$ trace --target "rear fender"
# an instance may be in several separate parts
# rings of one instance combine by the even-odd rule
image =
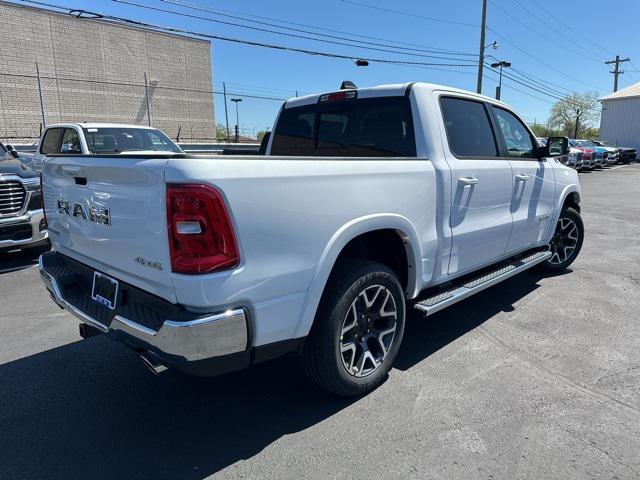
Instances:
[[[330,239],[319,261],[313,278],[297,325],[295,337],[306,336],[310,331],[320,300],[328,279],[339,255],[345,246],[352,240],[358,236],[375,230],[390,229],[396,230],[403,239],[409,264],[408,273],[408,281],[406,293],[409,298],[416,297],[418,288],[418,279],[422,278],[422,257],[418,234],[409,220],[401,215],[393,214],[375,214],[355,219],[341,227]]]

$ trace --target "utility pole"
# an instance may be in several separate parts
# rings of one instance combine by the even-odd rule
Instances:
[[[616,92],[618,88],[618,79],[619,75],[625,73],[619,69],[620,64],[625,62],[629,62],[630,60],[629,58],[621,59],[617,54],[615,60],[607,61],[604,63],[609,65],[614,64],[615,65],[614,70],[609,72],[614,74],[614,85],[613,92]]]
[[[230,143],[230,139],[229,124],[228,118],[227,99],[226,88],[226,84],[224,81],[223,83],[224,100],[225,114],[226,126],[227,136],[226,134],[227,139],[227,143]]]
[[[41,114],[42,123],[41,124],[41,131],[46,125],[45,114],[43,101],[43,97],[41,83],[39,68],[37,61],[36,63],[36,67],[37,81],[39,97],[40,102]]]
[[[147,114],[148,122],[148,126],[151,126],[151,117],[150,100],[149,96],[148,83],[147,74],[145,71],[144,76],[145,96],[146,100]]]
[[[481,94],[482,92],[483,69],[484,59],[485,42],[486,24],[486,20],[487,0],[482,0],[482,16],[480,37],[479,56],[478,72],[477,83],[477,93]]]

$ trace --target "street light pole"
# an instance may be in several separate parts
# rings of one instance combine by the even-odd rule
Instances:
[[[511,66],[511,62],[501,61],[496,63],[492,63],[491,66],[493,68],[498,68],[499,66],[499,84],[496,88],[496,99],[500,101],[501,91],[502,73],[503,67],[507,68]]]
[[[236,117],[235,138],[235,143],[239,143],[239,115],[238,104],[243,100],[240,98],[232,98],[231,101],[235,103],[236,109]]]

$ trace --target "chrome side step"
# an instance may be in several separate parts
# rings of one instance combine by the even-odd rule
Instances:
[[[490,272],[461,284],[452,287],[448,290],[438,292],[437,294],[415,303],[414,307],[428,315],[435,313],[468,297],[511,277],[544,261],[551,257],[551,252],[545,251],[539,251],[531,254],[502,266],[494,271]]]

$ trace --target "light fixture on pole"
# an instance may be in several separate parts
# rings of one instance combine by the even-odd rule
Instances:
[[[231,101],[235,103],[236,109],[236,116],[235,137],[235,143],[239,143],[239,115],[238,104],[243,100],[240,98],[232,98]]]
[[[511,62],[501,61],[500,62],[492,63],[491,66],[493,68],[500,68],[499,75],[499,84],[496,88],[496,99],[500,100],[501,92],[502,73],[503,67],[506,68],[511,67]]]

